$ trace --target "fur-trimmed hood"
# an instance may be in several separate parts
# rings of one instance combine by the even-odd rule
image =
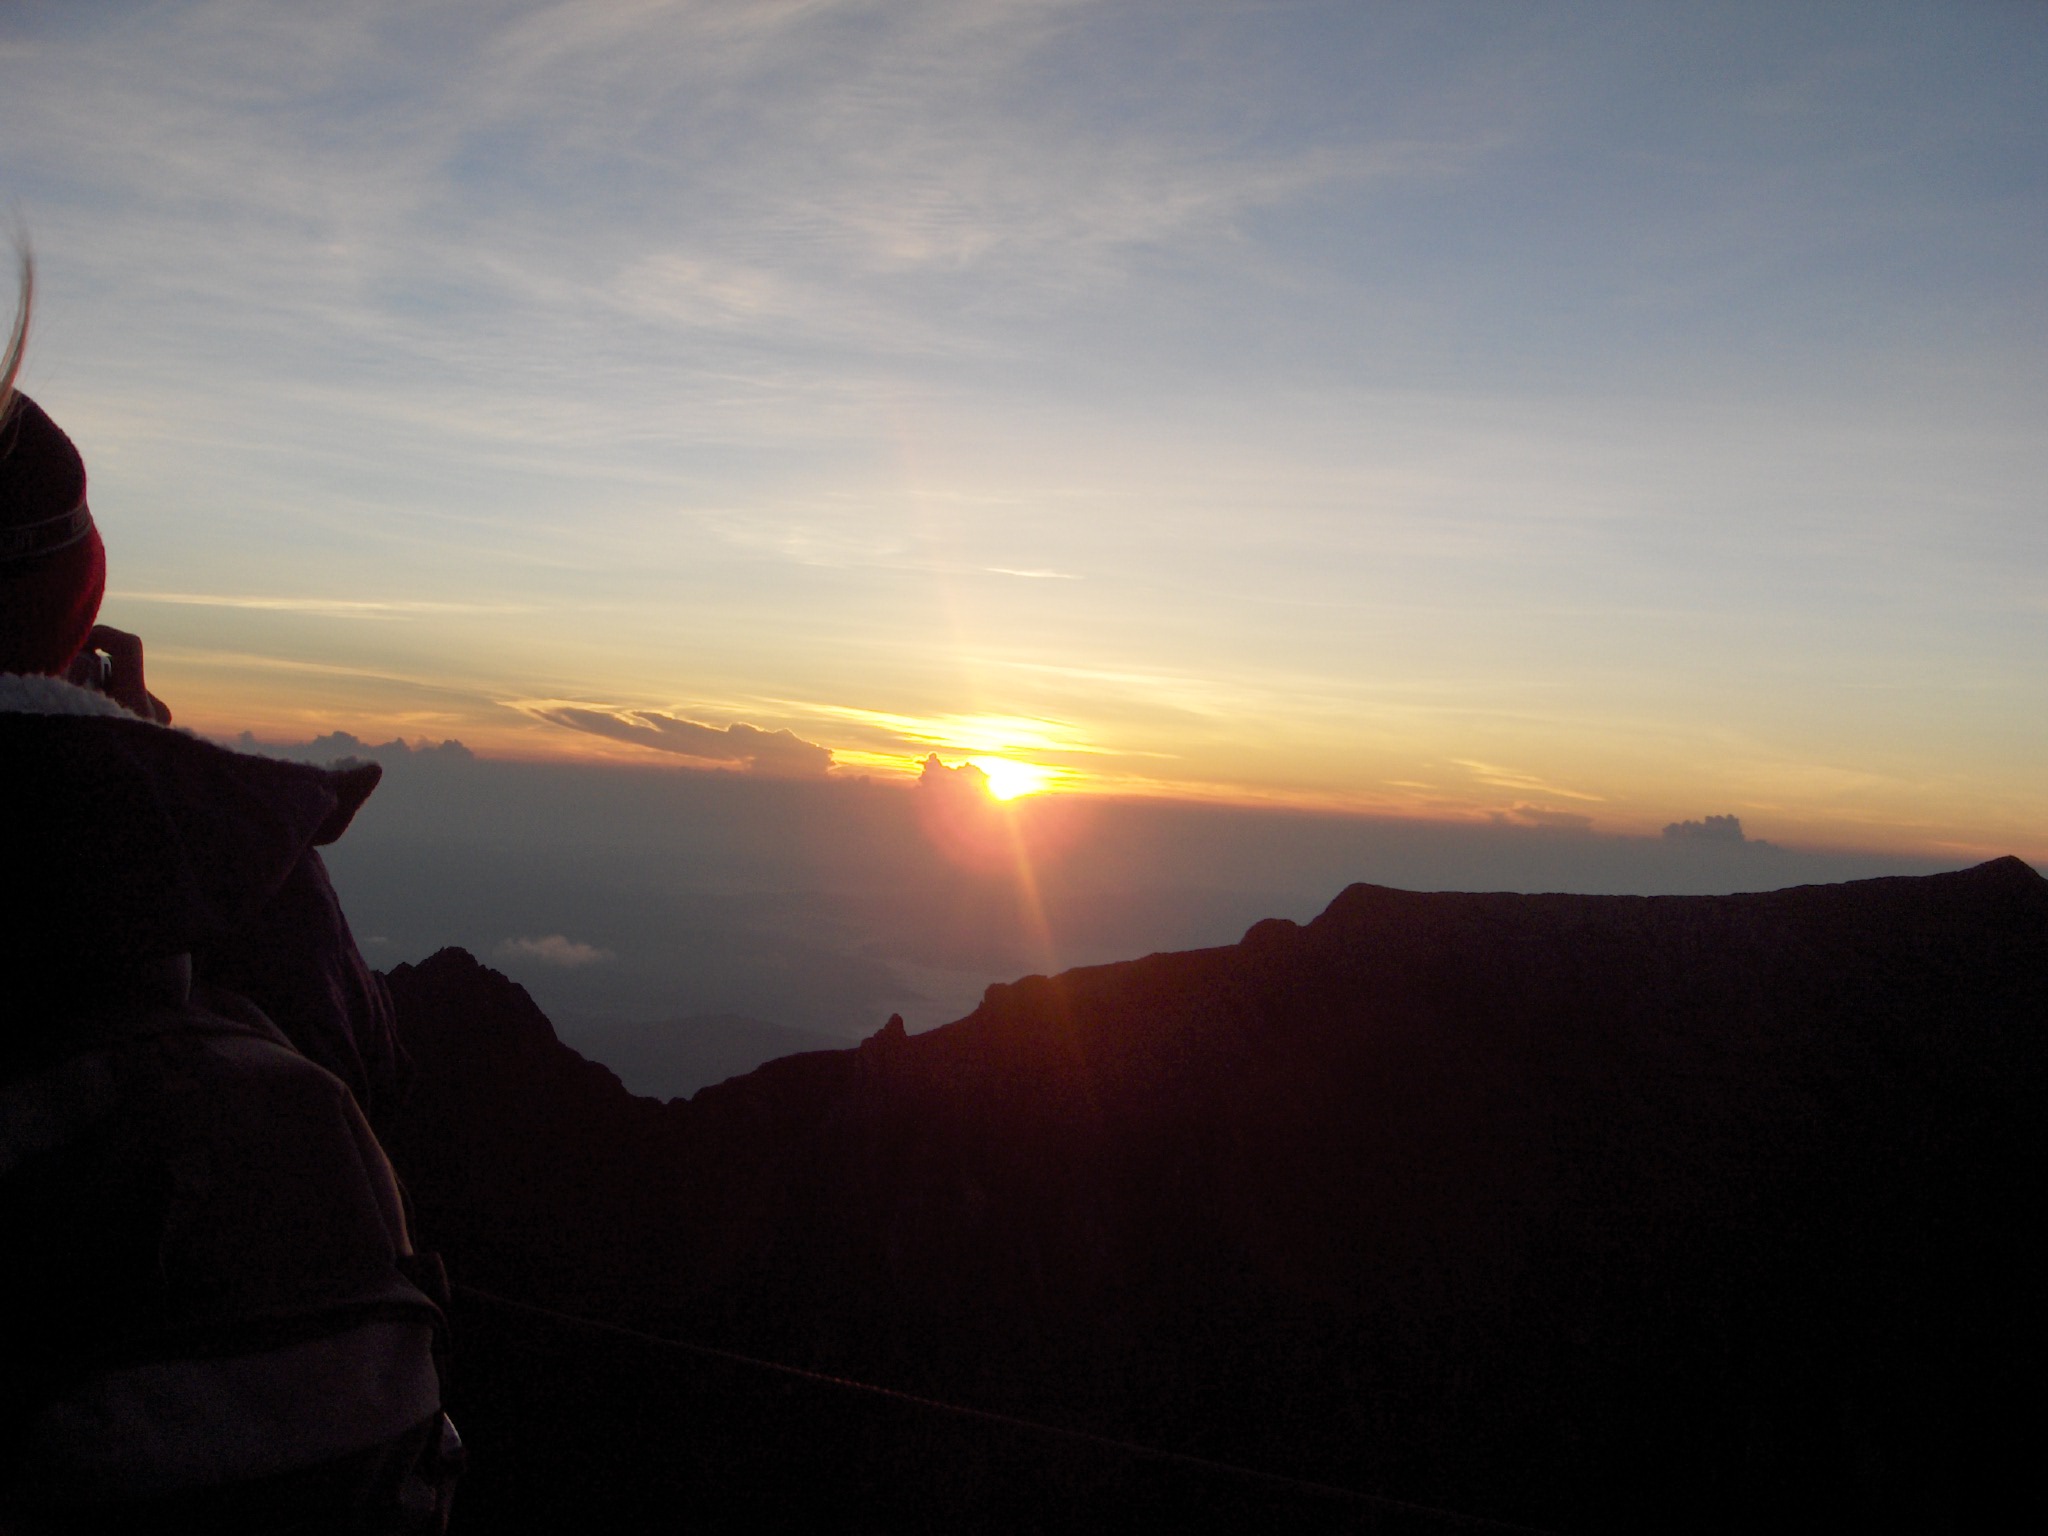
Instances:
[[[375,763],[326,769],[229,750],[184,731],[136,718],[105,697],[53,677],[0,674],[0,955],[11,968],[77,973],[92,966],[190,951],[231,935],[273,896],[310,849],[338,839],[380,779]]]

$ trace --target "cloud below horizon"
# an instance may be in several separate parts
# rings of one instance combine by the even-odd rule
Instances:
[[[508,938],[495,947],[496,957],[508,961],[533,961],[558,968],[580,968],[616,958],[613,952],[560,934],[550,934],[539,937]]]
[[[1743,829],[1739,816],[1732,814],[1710,814],[1699,820],[1685,820],[1668,824],[1662,830],[1662,839],[1667,842],[1684,844],[1770,848],[1771,844],[1765,841],[1748,837]]]

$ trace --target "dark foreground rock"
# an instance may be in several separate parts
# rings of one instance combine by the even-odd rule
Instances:
[[[464,1300],[457,1377],[478,1470],[465,1494],[469,1529],[1069,1529],[1135,1522],[1314,1528],[1433,1528],[1429,1516],[970,1420],[634,1343],[491,1302],[478,1292],[1311,1483],[1558,1530],[1971,1529],[2028,1487],[2036,1369],[2043,1031],[2048,1022],[2048,883],[2014,859],[1956,874],[1703,899],[1419,894],[1355,885],[1311,924],[1261,923],[1240,944],[998,985],[971,1017],[932,1033],[782,1060],[683,1102],[642,1101],[561,1045],[523,991],[454,950],[390,976],[421,1081],[394,1152]]]

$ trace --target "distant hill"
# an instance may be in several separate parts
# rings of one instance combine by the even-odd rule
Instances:
[[[571,1313],[1360,1493],[1562,1531],[1974,1530],[2028,1490],[2037,1363],[2043,1030],[2048,1024],[2048,882],[2010,858],[1957,874],[1711,898],[1421,894],[1354,885],[1312,923],[1261,922],[1238,944],[996,985],[970,1017],[930,1033],[782,1060],[678,1103],[644,1101],[562,1045],[522,991],[455,950],[390,975],[421,1085],[393,1150],[457,1282]],[[1144,1518],[1328,1529],[1438,1528],[1434,1517],[889,1407],[476,1303],[468,1306],[469,1529],[662,1528],[686,1514],[708,1528],[1068,1530]]]
[[[554,1020],[558,1036],[580,1054],[611,1069],[630,1093],[656,1099],[687,1098],[703,1088],[749,1072],[769,1061],[798,1053],[848,1048],[853,1042],[843,1038],[737,1014],[701,1014],[647,1021],[560,1017]]]

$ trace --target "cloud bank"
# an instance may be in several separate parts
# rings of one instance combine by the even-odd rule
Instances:
[[[1662,830],[1662,838],[1668,842],[1722,846],[1771,847],[1765,840],[1747,838],[1737,815],[1706,815],[1703,820],[1687,820],[1667,824]]]
[[[557,707],[535,710],[536,716],[557,725],[706,762],[736,764],[750,772],[776,777],[816,777],[824,774],[834,765],[830,749],[797,737],[789,729],[766,730],[740,721],[721,728],[663,713],[648,711],[615,712],[580,707]]]

